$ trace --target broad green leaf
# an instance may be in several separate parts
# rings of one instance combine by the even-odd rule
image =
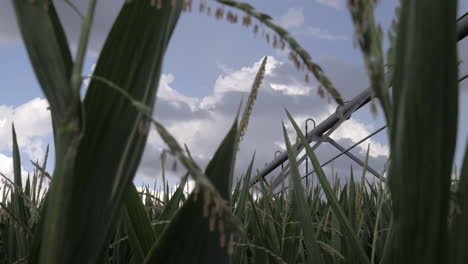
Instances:
[[[100,80],[92,79],[86,94],[83,105],[83,115],[86,125],[78,136],[70,135],[78,144],[68,147],[69,155],[57,165],[49,194],[46,219],[44,223],[41,250],[41,263],[93,263],[99,260],[106,251],[116,217],[119,213],[123,198],[134,176],[146,142],[149,124],[143,114],[137,111],[129,100]],[[149,109],[153,108],[165,51],[181,11],[182,1],[176,1],[175,7],[171,7],[172,1],[166,0],[160,10],[147,1],[133,1],[125,3],[107,38],[98,60],[94,74],[122,88],[126,93]]]
[[[392,236],[387,257],[382,263],[446,263],[448,255],[448,218],[450,181],[456,138],[457,127],[458,93],[457,80],[456,13],[457,1],[453,0],[444,1],[438,0],[416,0],[412,1],[402,1],[402,12],[397,39],[394,90],[394,125],[391,132],[391,162],[389,171],[388,182],[392,196],[393,215]],[[428,42],[427,36],[432,36]]]
[[[12,137],[13,147],[12,151],[13,157],[13,166],[14,186],[12,186],[12,193],[11,197],[12,201],[12,212],[10,212],[14,214],[15,227],[15,241],[11,241],[15,244],[15,260],[23,258],[28,255],[28,251],[29,245],[27,237],[27,232],[29,229],[27,214],[25,205],[24,201],[25,197],[22,187],[22,183],[21,162],[17,139],[16,132],[14,126],[12,126]]]
[[[34,71],[44,93],[49,103],[55,129],[72,114],[76,113],[71,107],[76,106],[77,100],[76,95],[73,95],[70,86],[70,77],[73,64],[71,55],[65,33],[55,9],[54,5],[52,1],[46,1],[12,0],[20,30]]]
[[[228,251],[233,250],[231,239],[232,232],[229,220],[224,217],[220,216],[216,208],[216,203],[211,200],[209,191],[202,185],[198,191],[194,191],[187,200],[165,229],[163,233],[151,250],[144,263],[229,263],[230,255]],[[229,200],[230,194],[229,186],[233,171],[236,151],[235,144],[238,136],[237,121],[234,124],[207,166],[206,171],[207,176],[225,200]]]
[[[129,244],[130,243],[127,234],[128,234],[126,226],[128,226],[124,222],[124,218],[121,216],[116,226],[115,233],[113,237],[112,241],[109,246],[109,249],[112,253],[111,264],[125,264],[132,263],[133,256],[133,252]]]

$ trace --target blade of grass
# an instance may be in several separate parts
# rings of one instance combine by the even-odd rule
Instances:
[[[135,186],[131,184],[126,194],[124,205],[124,221],[128,231],[129,243],[132,250],[134,263],[142,263],[145,257],[148,253],[151,247],[156,242],[156,237],[153,231],[150,220],[147,214],[141,198],[138,194],[138,192]]]
[[[297,161],[295,158],[297,154],[295,150],[292,146],[285,127],[282,123],[284,138],[288,154],[289,159],[289,163],[291,167],[291,174],[293,187],[292,191],[296,205],[296,212],[302,228],[305,246],[308,254],[306,259],[307,263],[324,263],[322,255],[318,248],[317,239],[316,235],[312,227],[312,219],[307,209],[309,208],[306,202],[305,192],[302,183],[299,173]]]
[[[326,177],[322,169],[318,160],[304,135],[299,127],[289,112],[286,110],[287,115],[291,123],[296,131],[297,135],[305,148],[307,154],[310,159],[317,174],[317,177],[324,192],[328,202],[332,208],[334,213],[338,218],[343,227],[342,231],[346,237],[347,236],[350,247],[353,247],[358,258],[360,262],[366,264],[370,263],[366,253],[362,247],[355,230],[350,222],[347,218],[337,199],[336,195]]]
[[[189,174],[187,173],[183,178],[176,191],[172,196],[168,204],[164,207],[163,211],[158,219],[160,221],[166,221],[172,219],[172,218],[176,213],[180,206],[180,204],[182,200],[184,189],[188,180]],[[154,227],[156,235],[158,235],[159,236],[162,232],[164,228],[164,226],[158,225]]]

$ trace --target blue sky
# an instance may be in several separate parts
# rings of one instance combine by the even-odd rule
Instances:
[[[262,57],[269,56],[266,77],[254,109],[251,123],[241,147],[237,167],[239,173],[245,169],[252,155],[256,152],[256,168],[261,169],[265,163],[272,159],[276,150],[283,151],[281,120],[285,118],[283,107],[288,108],[302,125],[306,118],[312,117],[318,121],[332,113],[336,106],[318,97],[316,81],[305,83],[303,74],[295,70],[287,58],[287,53],[272,48],[259,35],[255,37],[250,29],[198,13],[196,3],[193,12],[182,15],[166,54],[155,114],[156,119],[161,120],[181,143],[187,143],[200,164],[205,165],[229,127],[241,98],[246,96]],[[287,28],[291,33],[323,68],[347,100],[368,87],[368,81],[362,62],[362,57],[353,40],[353,26],[344,0],[258,0],[249,2],[258,9],[271,15],[275,21]],[[52,142],[50,122],[46,108],[47,104],[34,76],[19,35],[9,1],[1,1],[0,6],[0,103],[0,171],[7,174],[11,173],[11,122],[15,121],[22,151],[22,158],[25,171],[31,168],[29,160],[42,157],[46,145]],[[99,1],[90,47],[90,52],[85,65],[85,75],[90,74],[100,48],[122,1]],[[346,147],[362,138],[383,124],[382,117],[373,115],[366,106],[331,137]],[[150,183],[159,177],[161,169],[159,156],[164,146],[156,133],[152,132],[136,180],[137,184]],[[456,161],[460,163],[467,136],[468,84],[461,84],[461,120]],[[371,164],[379,170],[383,167],[388,151],[385,131],[366,143],[371,143]],[[72,45],[76,44],[79,26],[78,17],[61,1],[55,1]],[[377,10],[378,20],[386,32],[393,17],[396,1],[382,1]],[[359,166],[344,157],[335,161],[335,169],[345,176],[351,165],[360,170]],[[324,145],[318,152],[320,159],[324,161],[338,152]],[[468,44],[463,41],[459,44],[461,60],[468,60]],[[362,158],[367,144],[353,151]],[[460,15],[468,8],[467,1],[460,2]],[[171,172],[171,182],[175,182],[182,171]],[[461,67],[460,74],[468,73],[465,62]],[[85,1],[74,1],[83,9]],[[53,171],[53,160],[47,170]],[[208,1],[213,8],[218,5]]]

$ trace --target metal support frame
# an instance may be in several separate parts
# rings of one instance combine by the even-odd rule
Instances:
[[[330,134],[334,132],[344,121],[350,118],[352,114],[366,104],[371,100],[372,92],[370,88],[368,88],[342,106],[338,107],[335,112],[315,127],[310,132],[306,131],[306,135],[309,144],[313,141],[317,141],[311,149],[315,149],[323,143],[325,139],[329,138]],[[282,153],[278,156],[275,155],[275,159],[266,165],[264,169],[257,174],[257,176],[252,179],[250,185],[252,186],[285,162],[288,158],[287,153]],[[465,38],[468,34],[468,12],[457,20],[457,40],[459,41]],[[282,170],[282,171],[271,185],[274,189],[281,182],[287,174],[287,171],[290,165],[286,165]],[[305,160],[307,160],[307,156],[305,155],[297,161],[299,165]],[[349,151],[343,151],[340,155],[346,154],[351,158]],[[303,145],[298,145],[298,153],[303,149]],[[335,145],[338,149],[343,150],[342,146]],[[380,176],[379,179],[386,180]],[[359,163],[357,157],[355,161]],[[387,79],[392,80],[391,76]]]
[[[316,142],[312,149],[315,149],[323,143],[324,138],[329,136],[333,132],[346,120],[350,118],[351,114],[366,104],[371,99],[371,93],[370,89],[367,89],[351,100],[346,103],[342,106],[337,107],[336,111],[326,119],[319,124],[306,135],[309,143],[317,136],[326,136],[316,141]],[[251,186],[257,183],[262,178],[263,178],[283,163],[288,159],[288,155],[284,152],[267,165],[256,177],[252,179]],[[304,147],[299,144],[298,151],[299,153]],[[303,157],[297,162],[300,164],[306,159]],[[286,165],[283,171],[287,170],[290,166]],[[273,184],[274,187],[278,185],[276,180]],[[281,180],[285,177],[280,175]]]
[[[346,149],[337,143],[337,142],[330,138],[327,138],[327,142],[329,143],[347,156],[351,159],[357,163],[362,167],[365,167],[367,171],[375,176],[375,177],[380,178],[380,173],[379,173],[370,166],[368,165],[366,166],[364,162],[355,156],[351,153],[350,152],[346,152]]]
[[[281,156],[282,152],[280,151],[276,151],[274,156],[275,160],[277,158],[277,154],[280,154]],[[283,171],[284,167],[284,163],[281,163],[281,168]]]
[[[344,155],[365,141],[384,130],[387,126],[383,126],[369,135],[362,139],[340,153],[333,157],[327,161],[321,164],[320,163],[320,167],[323,167],[327,165],[343,155]],[[315,173],[315,170],[311,171],[313,172],[308,173],[302,177],[300,178],[303,179],[304,179],[310,176],[314,173]],[[284,189],[288,189],[287,185]],[[274,195],[281,193],[279,192]]]

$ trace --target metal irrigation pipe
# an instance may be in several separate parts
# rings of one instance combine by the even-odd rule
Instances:
[[[310,143],[313,136],[320,136],[340,121],[342,117],[346,114],[350,114],[356,111],[369,102],[371,98],[372,92],[370,88],[368,88],[350,101],[346,103],[342,106],[339,106],[336,111],[321,123],[308,134],[306,136]],[[272,161],[251,181],[250,186],[254,185],[262,178],[263,178],[283,163],[288,159],[287,153],[283,153]],[[468,12],[464,14],[464,15],[457,19],[456,29],[457,35],[457,41],[464,39],[468,34]],[[302,149],[302,145],[298,145],[298,150]]]
[[[311,131],[306,135],[307,139],[311,142],[312,138],[316,136],[320,136],[331,128],[341,120],[343,116],[346,116],[365,105],[370,100],[371,96],[371,90],[367,89],[351,100],[343,105],[338,107],[336,111],[326,119],[319,124]],[[259,180],[267,175],[272,171],[278,167],[288,159],[288,156],[286,152],[284,152],[267,165],[251,182],[251,186],[255,185]],[[298,150],[302,149],[302,145],[298,145]]]
[[[457,40],[459,41],[465,38],[468,34],[468,12],[464,14],[464,15],[457,19],[457,30],[456,28],[457,34]]]
[[[277,154],[280,154],[281,156],[282,152],[280,151],[276,151],[274,157],[275,158],[277,158]],[[284,165],[282,162],[281,167],[282,171],[284,169]]]

